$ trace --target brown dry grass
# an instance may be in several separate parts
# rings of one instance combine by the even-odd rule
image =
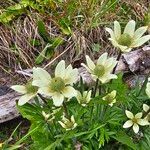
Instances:
[[[20,70],[28,68],[31,68],[36,65],[35,63],[35,59],[38,55],[44,48],[45,45],[43,39],[39,35],[37,31],[37,20],[41,18],[45,20],[45,23],[50,37],[55,37],[59,36],[66,40],[64,44],[58,48],[53,57],[49,60],[44,62],[43,65],[44,67],[46,64],[50,65],[57,60],[64,59],[69,62],[74,64],[74,66],[78,66],[80,62],[84,60],[84,54],[89,54],[92,58],[98,57],[100,53],[106,51],[113,55],[117,53],[112,46],[108,41],[108,34],[104,30],[104,24],[111,24],[115,20],[122,20],[126,19],[127,20],[132,18],[142,22],[144,15],[148,8],[149,2],[146,0],[141,0],[137,2],[128,0],[128,1],[123,0],[119,4],[115,12],[110,13],[106,13],[102,18],[102,25],[96,28],[84,31],[84,28],[80,29],[75,29],[71,37],[67,37],[61,34],[56,26],[50,20],[36,12],[31,10],[29,14],[23,15],[17,18],[9,25],[0,25],[0,52],[1,50],[0,57],[0,68],[3,72],[11,74],[13,72],[19,69]],[[93,52],[91,49],[93,43],[98,43],[101,47],[100,52]],[[33,39],[40,40],[41,44],[40,46],[36,46],[31,44],[31,40],[35,40]],[[123,6],[129,7],[129,12],[125,14]],[[118,15],[122,14],[122,16]]]

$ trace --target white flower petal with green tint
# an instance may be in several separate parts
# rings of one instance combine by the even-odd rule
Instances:
[[[78,69],[72,69],[71,71],[67,71],[64,78],[66,84],[70,84],[71,85],[77,81],[78,77]]]
[[[130,20],[132,21],[129,21],[125,27],[124,32],[125,33],[129,34],[132,38],[134,36],[135,26],[136,24],[134,20]]]
[[[32,85],[40,87],[45,86],[46,86],[50,83],[51,79],[51,77],[49,73],[45,70],[41,68],[37,67],[39,68],[35,68],[34,66],[33,71],[33,80]]]
[[[108,58],[107,61],[107,69],[109,70],[113,70],[113,69],[117,64],[119,62],[115,60],[117,59],[112,58]]]
[[[105,28],[105,29],[110,35],[112,39],[115,39],[115,36],[113,30],[109,28]]]
[[[129,120],[124,123],[123,128],[128,128],[132,126],[133,124],[132,120]]]
[[[72,123],[75,123],[75,120],[73,115],[72,114],[71,119]]]
[[[59,121],[58,122],[63,128],[67,128],[67,127],[63,122]]]
[[[39,93],[46,96],[51,96],[55,95],[55,92],[51,91],[49,86],[45,87],[43,87],[39,88],[38,93]]]
[[[144,26],[139,28],[135,31],[133,39],[138,39],[139,38],[147,31],[148,27],[149,26]]]
[[[61,106],[62,105],[64,100],[64,96],[61,94],[58,93],[52,96],[52,98],[53,102],[55,106]]]
[[[109,39],[115,47],[120,48],[121,51],[124,52],[128,52],[132,49],[127,47],[128,46],[123,46],[117,43],[117,41],[110,38]]]
[[[138,113],[135,115],[136,120],[137,119],[142,117],[142,112]]]
[[[131,111],[126,110],[125,112],[127,117],[131,119],[133,119],[134,118],[133,113],[129,112]]]
[[[146,42],[150,39],[150,35],[144,36],[142,38],[142,36],[146,31],[149,28],[146,26],[141,27],[135,31],[135,26],[136,24],[134,20],[130,20],[132,21],[129,21],[125,27],[123,34],[121,34],[121,30],[120,27],[121,29],[119,22],[115,21],[114,22],[114,31],[108,28],[106,28],[106,31],[109,32],[110,36],[110,38],[109,39],[114,46],[115,47],[119,48],[122,52],[130,52],[133,48],[138,47],[145,43]]]
[[[142,45],[148,41],[150,40],[150,35],[145,35],[147,36],[144,36],[138,39],[133,42],[132,47],[138,47]]]
[[[138,124],[134,123],[133,127],[133,131],[137,134],[139,132],[139,128]]]
[[[36,94],[26,94],[24,95],[19,98],[18,105],[21,106],[28,102],[28,101],[36,96]]]
[[[143,109],[146,113],[150,108],[147,104],[143,104]]]
[[[98,64],[106,65],[105,64],[105,63],[107,59],[108,53],[104,52],[106,53],[104,53],[98,58],[97,63]]]
[[[33,80],[32,83],[33,86],[42,87],[48,86],[50,83],[50,81],[45,81],[47,80],[43,81],[45,80]]]
[[[149,125],[149,122],[145,119],[139,119],[138,118],[137,123],[142,126]]]
[[[114,21],[114,32],[115,38],[117,38],[118,39],[121,35],[121,30],[120,23],[118,21]]]
[[[146,86],[146,90],[145,90],[148,97],[150,98],[150,82],[148,82]]]
[[[93,70],[91,69],[95,68],[95,64],[94,63],[87,54],[86,56],[86,61],[87,65],[89,68],[89,69]]]
[[[92,73],[92,70],[89,69],[88,66],[87,66],[83,63],[81,63],[81,67],[82,65],[85,69],[86,67],[86,70],[90,73]]]
[[[55,69],[55,77],[59,77],[64,78],[65,74],[65,61],[63,60],[61,60],[57,65]]]
[[[83,94],[86,94],[87,102],[88,104],[90,102],[91,98],[92,91],[91,90],[89,91],[87,92],[89,93],[85,92],[87,93],[84,92]]]
[[[12,89],[18,92],[19,93],[23,94],[27,93],[27,90],[25,86],[21,85],[14,85],[10,87],[12,88],[10,89]]]
[[[131,51],[132,49],[133,48],[131,48],[124,49],[124,53],[125,51],[126,53]]]
[[[77,95],[77,94],[76,90],[72,87],[70,86],[66,86],[64,90],[62,92],[63,95],[68,98],[71,98]]]

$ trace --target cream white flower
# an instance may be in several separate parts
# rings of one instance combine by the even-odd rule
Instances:
[[[43,111],[42,110],[42,114],[46,121],[47,120],[48,120],[51,115],[52,114],[48,114]]]
[[[2,148],[3,144],[4,143],[0,143],[0,148]]]
[[[116,90],[113,90],[113,91],[109,93],[104,97],[102,99],[108,102],[108,106],[109,105],[112,107],[115,102],[116,104],[116,97],[115,99],[116,95]]]
[[[145,90],[148,97],[150,98],[150,78],[148,78],[148,82],[146,86],[146,90]]]
[[[91,91],[84,91],[82,95],[78,90],[77,94],[76,98],[77,98],[78,103],[82,105],[84,107],[90,102],[91,98],[91,92],[93,91],[89,90]]]
[[[111,38],[109,38],[109,39],[115,47],[117,47],[123,52],[127,52],[131,51],[132,48],[138,47],[142,45],[146,42],[150,40],[150,35],[146,35],[142,37],[143,34],[147,31],[148,27],[149,26],[145,26],[138,28],[135,32],[135,26],[136,24],[134,20],[130,20],[132,21],[129,21],[125,27],[123,34],[121,31],[121,27],[119,22],[118,21],[114,21],[114,32],[112,29],[108,28],[106,28],[106,31],[110,33]]]
[[[147,112],[147,114],[144,119],[146,119],[149,123],[150,121],[150,112],[148,114],[148,111],[150,111],[150,108],[147,104],[143,104],[143,109],[146,114]]]
[[[149,124],[147,120],[143,119],[141,119],[142,117],[142,112],[138,113],[134,116],[132,112],[131,114],[131,112],[127,110],[125,111],[126,115],[130,120],[126,121],[123,126],[123,128],[128,128],[132,126],[133,126],[133,131],[136,133],[140,132],[139,131],[139,125],[144,126]]]
[[[33,86],[30,82],[25,85],[15,85],[11,86],[11,88],[21,94],[23,95],[19,98],[18,105],[20,105],[20,106],[25,104],[26,103],[31,99],[32,99],[37,95],[38,87],[37,86]]]
[[[106,83],[110,81],[111,79],[115,79],[118,77],[114,74],[111,74],[111,73],[113,69],[116,65],[117,63],[116,59],[112,57],[113,58],[107,58],[108,54],[109,53],[105,53],[101,55],[98,59],[96,64],[94,64],[94,63],[90,58],[90,57],[86,55],[86,59],[87,67],[86,65],[82,63],[81,65],[87,69],[87,70],[91,75],[94,81],[95,80],[96,82],[97,77],[101,82],[102,83]]]
[[[66,69],[65,66],[65,61],[63,60],[59,62],[55,69],[55,77],[52,78],[48,72],[41,68],[33,68],[33,80],[32,84],[39,87],[38,93],[39,93],[46,96],[51,97],[55,106],[61,106],[65,98],[71,98],[75,96],[76,96],[77,92],[76,91],[72,86],[77,80],[78,76],[78,71],[77,69],[73,69],[71,65],[69,65]]]
[[[147,104],[143,104],[143,108],[144,112],[147,112],[150,108]]]
[[[76,124],[73,114],[70,119],[68,119],[64,116],[62,116],[62,121],[58,121],[62,127],[66,129],[67,130],[72,130],[77,126],[77,122]]]
[[[54,120],[55,118],[56,117],[52,114],[54,113],[50,113],[48,114],[43,111],[42,110],[42,114],[45,120],[46,121],[50,122]]]

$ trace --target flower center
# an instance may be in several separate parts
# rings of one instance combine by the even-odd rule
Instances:
[[[132,119],[133,123],[137,123],[137,119],[135,118]]]
[[[74,123],[70,121],[66,121],[68,122],[65,122],[66,126],[68,129],[73,127],[74,125]]]
[[[118,43],[121,45],[129,47],[132,43],[132,38],[129,34],[125,33],[123,34],[122,34],[118,40]]]
[[[104,66],[100,65],[97,65],[94,69],[94,74],[99,77],[101,77],[105,74],[105,70]]]
[[[51,82],[51,85],[50,86],[52,91],[58,92],[62,91],[65,87],[65,84],[63,79],[59,77],[55,77],[57,78],[53,78]]]
[[[109,102],[107,103],[111,103],[114,99],[112,96],[108,95],[107,95],[105,99]]]
[[[38,91],[38,87],[34,86],[33,86],[31,82],[30,82],[26,84],[27,93],[36,93]]]

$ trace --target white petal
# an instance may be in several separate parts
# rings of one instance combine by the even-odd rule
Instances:
[[[87,65],[89,68],[89,69],[93,70],[95,68],[95,64],[94,63],[88,55],[86,55],[86,61]]]
[[[27,93],[26,87],[22,85],[15,85],[11,86],[11,88],[12,89],[18,92],[19,93],[23,94]]]
[[[48,83],[49,85],[50,80],[51,82],[51,77],[49,73],[43,69],[38,67],[39,68],[35,68],[34,66],[33,71],[33,80],[32,85],[41,87],[42,86],[44,85],[45,87]],[[37,83],[40,82],[41,84],[41,86]]]
[[[42,87],[49,86],[50,84],[50,79],[49,81],[43,80],[33,80],[32,84],[33,86]]]
[[[58,77],[64,78],[65,74],[65,61],[63,60],[61,60],[57,65],[55,69],[55,76]]]
[[[147,36],[144,36],[138,39],[133,42],[132,47],[138,47],[142,45],[148,41],[150,40],[150,35],[145,35]]]
[[[133,39],[138,39],[139,38],[147,31],[148,27],[149,26],[144,26],[139,28],[135,31]]]
[[[92,90],[88,91],[86,99],[87,99],[87,103],[90,103],[88,102],[92,99],[91,98],[92,91],[90,91]]]
[[[52,96],[56,93],[52,91],[51,91],[49,87],[41,87],[40,89],[39,87],[38,93],[39,93],[46,96]]]
[[[143,109],[146,113],[150,108],[147,104],[143,104]]]
[[[132,38],[134,36],[135,28],[135,22],[136,21],[132,20],[128,22],[124,30],[124,33],[129,34]]]
[[[133,129],[135,133],[138,133],[139,131],[139,126],[135,123],[134,122]]]
[[[77,94],[76,90],[72,87],[70,86],[69,86],[65,87],[65,88],[62,92],[62,93],[65,97],[70,98],[76,96]]]
[[[115,36],[113,30],[109,28],[105,28],[105,29],[110,35],[112,39],[115,39]]]
[[[135,115],[135,118],[141,118],[142,116],[142,112],[138,113]]]
[[[104,53],[98,58],[97,63],[98,64],[106,65],[105,64],[105,63],[107,59],[108,53],[104,52],[106,53]]]
[[[112,39],[109,39],[115,47],[119,48],[122,52],[127,52],[131,51],[132,48],[128,48],[127,46],[123,46],[119,44],[118,43],[118,42]]]
[[[105,65],[107,69],[112,71],[115,66],[117,65],[118,61],[116,61],[116,59],[112,57],[108,59],[107,60],[107,66]]]
[[[119,44],[118,43],[115,39],[109,38],[109,39],[114,47],[118,47]]]
[[[81,67],[82,65],[85,69],[86,67],[86,70],[90,73],[92,73],[93,68],[91,71],[88,67],[89,66],[87,66],[83,63],[81,63]]]
[[[33,98],[34,98],[36,94],[26,94],[22,96],[21,96],[18,102],[18,105],[22,106],[23,105]]]
[[[125,112],[127,117],[131,119],[135,118],[134,117],[133,113],[129,112],[131,111],[126,110]]]
[[[116,90],[114,90],[110,93],[111,95],[111,97],[115,98],[116,96]]]
[[[65,124],[63,122],[59,121],[58,122],[63,128],[67,128]]]
[[[118,39],[121,35],[121,30],[120,23],[118,21],[114,21],[114,33],[116,38]]]
[[[131,51],[133,49],[131,48],[125,48],[127,49],[122,49],[122,52],[126,52],[126,53]]]
[[[123,128],[128,128],[132,126],[133,124],[132,120],[129,120],[124,123]]]
[[[74,123],[75,123],[75,120],[73,114],[71,117],[71,122]]]
[[[71,70],[66,72],[64,79],[65,80],[65,84],[70,84],[71,85],[77,81],[78,77],[78,69],[71,69]]]
[[[62,94],[56,93],[56,94],[52,96],[53,102],[55,106],[61,106],[64,100],[64,96]]]
[[[149,125],[149,122],[145,119],[139,119],[138,118],[137,123],[142,126]]]
[[[102,77],[99,77],[99,79],[101,82],[103,84],[108,82],[112,79],[117,79],[117,75],[113,74],[107,74]]]
[[[150,96],[150,83],[148,82],[146,86],[146,90],[145,90],[147,95],[148,95],[149,98]]]

